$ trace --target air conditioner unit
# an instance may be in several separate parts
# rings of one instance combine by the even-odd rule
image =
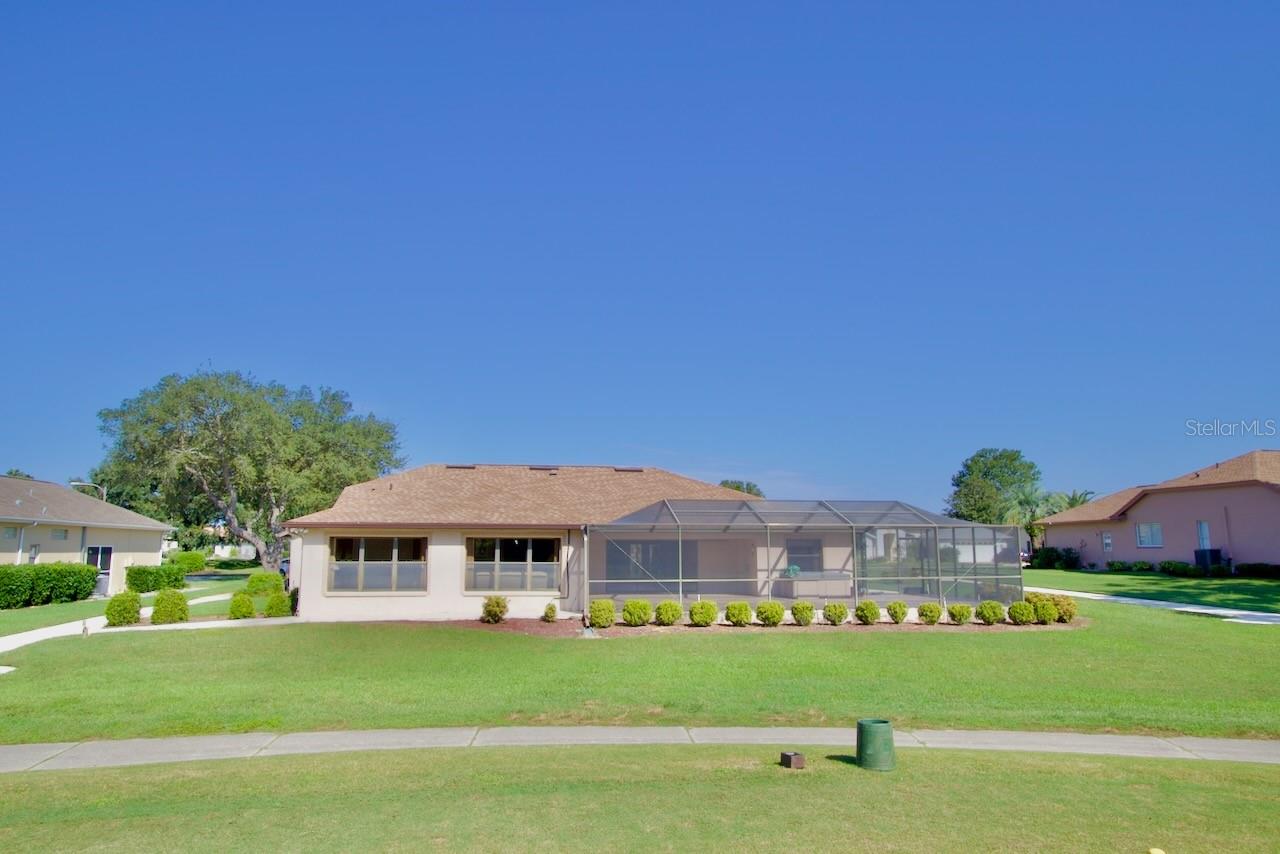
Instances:
[[[1222,549],[1197,549],[1195,552],[1195,563],[1199,568],[1207,569],[1211,566],[1223,563],[1222,554]]]

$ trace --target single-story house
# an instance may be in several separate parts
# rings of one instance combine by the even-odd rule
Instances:
[[[108,577],[107,591],[113,593],[125,589],[125,567],[135,565],[155,565],[161,562],[163,541],[171,526],[56,483],[2,475],[0,479],[0,563],[82,562],[95,566]]]
[[[1198,550],[1205,562],[1280,563],[1280,450],[1256,450],[1159,483],[1130,487],[1042,519],[1045,546],[1079,549],[1083,562],[1104,565],[1109,561],[1146,561],[1155,564],[1167,559],[1195,563]]]
[[[475,619],[486,595],[507,596],[512,617],[538,617],[550,603],[563,615],[580,613],[593,598],[695,601],[761,600],[899,598],[909,602],[1021,598],[1021,575],[1016,527],[974,525],[892,501],[769,501],[655,468],[596,466],[442,465],[438,463],[347,487],[331,508],[291,520],[290,585],[299,588],[299,614],[316,620],[394,620]]]

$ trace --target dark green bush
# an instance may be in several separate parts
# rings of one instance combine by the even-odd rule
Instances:
[[[261,568],[260,560],[254,559],[224,558],[205,558],[205,567],[221,570],[247,570]]]
[[[795,624],[801,626],[807,626],[811,624],[814,618],[815,610],[813,603],[805,601],[797,601],[792,604],[791,609],[792,618]]]
[[[1055,547],[1041,547],[1033,552],[1030,562],[1030,567],[1035,568],[1048,569],[1057,568],[1058,564],[1062,561],[1062,551]]]
[[[268,595],[277,592],[284,592],[283,578],[279,573],[269,572],[258,572],[250,575],[246,583],[245,591],[252,596]]]
[[[506,596],[492,595],[486,597],[482,605],[481,621],[486,623],[495,624],[503,622],[508,612],[508,600]]]
[[[991,600],[987,600],[980,603],[975,610],[975,614],[978,620],[985,625],[992,625],[1003,622],[1005,615],[1005,610],[1003,604],[997,601]]]
[[[546,623],[554,623],[557,619],[557,605],[553,602],[547,604],[541,619]]]
[[[164,588],[157,593],[151,616],[151,623],[155,625],[185,622],[189,619],[189,609],[187,600],[179,590],[169,588]]]
[[[1071,548],[1062,548],[1059,561],[1055,568],[1062,569],[1079,569],[1081,566],[1081,560],[1079,551]]]
[[[749,625],[752,619],[752,612],[750,604],[746,602],[731,602],[726,605],[725,612],[725,620],[732,625],[738,627],[743,627]]]
[[[1202,577],[1206,575],[1205,570],[1195,565],[1181,561],[1170,560],[1160,561],[1159,568],[1160,572],[1176,577]]]
[[[1037,623],[1046,625],[1057,621],[1058,617],[1058,613],[1057,608],[1052,601],[1041,601],[1034,605],[1035,615]]]
[[[231,598],[228,613],[228,618],[233,620],[240,619],[248,619],[256,616],[255,608],[253,600],[247,593],[241,591],[233,594]]]
[[[141,593],[151,592],[163,589],[180,589],[186,586],[185,574],[177,563],[158,566],[131,566],[126,569],[126,588]]]
[[[1130,564],[1130,569],[1135,572],[1148,571],[1153,571],[1153,565],[1147,561],[1135,561]]]
[[[1008,615],[1010,621],[1016,625],[1027,625],[1035,621],[1035,611],[1033,606],[1029,603],[1025,601],[1016,601],[1009,606]]]
[[[1057,611],[1056,621],[1063,623],[1071,623],[1077,614],[1077,605],[1075,601],[1072,597],[1062,594],[1056,594],[1051,597],[1051,601]]]
[[[877,623],[880,617],[880,609],[878,603],[871,600],[863,600],[857,604],[854,610],[855,616],[858,622],[864,625],[871,625]]]
[[[1267,578],[1280,579],[1280,565],[1265,563],[1243,563],[1235,565],[1235,572],[1237,576],[1253,578]]]
[[[596,629],[606,629],[612,627],[616,621],[615,605],[611,599],[597,599],[590,602],[588,618],[589,625]]]
[[[1224,578],[1229,577],[1233,574],[1229,566],[1221,564],[1211,564],[1208,568],[1208,576],[1214,578]]]
[[[180,551],[172,555],[168,560],[172,564],[177,566],[186,574],[198,572],[204,569],[206,564],[206,558],[203,552],[195,551]]]
[[[691,625],[698,627],[706,627],[712,625],[716,620],[718,610],[715,602],[708,600],[701,600],[692,604],[689,610],[689,618]]]
[[[97,568],[78,563],[53,562],[38,564],[24,564],[0,567],[0,608],[13,608],[47,604],[53,602],[67,602],[83,600],[92,595],[97,580]]]
[[[105,614],[108,626],[122,626],[140,623],[141,597],[136,591],[126,590],[111,597],[106,606]]]
[[[270,618],[283,617],[287,617],[291,615],[290,605],[288,597],[282,590],[271,594],[268,598],[264,608],[264,616]]]
[[[908,612],[908,606],[904,601],[896,600],[889,603],[886,608],[889,616],[893,623],[900,624],[905,620]]]
[[[756,609],[756,617],[763,626],[772,627],[779,625],[783,621],[785,610],[781,603],[774,601],[767,601],[759,604]]]
[[[829,624],[834,625],[842,625],[848,618],[848,607],[844,604],[840,602],[829,602],[824,606],[823,611],[824,620]]]
[[[652,604],[648,600],[642,599],[630,599],[624,603],[622,611],[622,622],[626,625],[632,627],[646,626],[652,618],[653,610]]]
[[[970,622],[973,612],[972,607],[967,604],[961,603],[953,603],[947,607],[948,616],[951,622],[958,625],[964,625]]]
[[[671,626],[679,622],[683,615],[683,611],[679,602],[668,600],[658,604],[655,610],[655,623],[661,626]]]
[[[1131,571],[1132,566],[1129,562],[1114,560],[1106,562],[1106,567],[1108,571],[1117,572],[1124,572]]]
[[[0,568],[0,609],[4,609],[24,607],[31,604],[33,567],[28,565],[7,565]]]
[[[931,602],[925,602],[918,606],[917,610],[919,622],[928,625],[933,625],[937,624],[941,617],[941,608],[937,603]]]
[[[296,616],[298,612],[299,601],[300,597],[300,588],[294,587],[289,590],[288,596],[289,595],[291,614]]]

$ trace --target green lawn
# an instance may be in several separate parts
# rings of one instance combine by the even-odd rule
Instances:
[[[825,629],[820,631],[746,630],[707,633],[692,629],[597,640],[554,638],[427,624],[319,624],[180,632],[134,632],[52,640],[1,655],[0,662],[19,668],[0,681],[0,743],[243,731],[561,723],[756,725],[850,725],[859,717],[887,716],[901,727],[1044,729],[1280,737],[1280,632],[1273,627],[1244,625],[1123,605],[1083,602],[1080,611],[1090,624],[1075,629],[959,631],[942,627],[920,630]]]
[[[779,768],[777,748],[722,746],[631,746],[617,747],[443,749],[264,758],[125,768],[0,775],[0,850],[284,850],[288,851],[395,850],[805,850],[1148,851],[1270,851],[1280,835],[1280,765],[1059,755],[901,750],[894,773],[864,772],[827,747],[806,749],[809,767],[799,772]]]
[[[1171,577],[1158,572],[1102,572],[1024,569],[1024,581],[1026,585],[1105,594],[1280,613],[1280,580],[1231,578],[1220,579]]]
[[[0,610],[0,636],[8,635],[76,620],[80,620],[104,615],[107,600],[99,599],[15,609]],[[189,599],[233,591],[243,586],[244,581],[207,581],[194,584],[183,592]],[[154,594],[144,594],[143,606],[150,605]]]

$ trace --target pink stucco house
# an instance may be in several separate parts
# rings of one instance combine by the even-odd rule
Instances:
[[[1164,560],[1194,562],[1197,549],[1221,550],[1221,558],[1236,563],[1280,563],[1280,450],[1256,450],[1160,483],[1127,488],[1041,520],[1045,530],[1044,541],[1047,546],[1079,549],[1084,563],[1103,565],[1108,561],[1148,561],[1154,564]]]

